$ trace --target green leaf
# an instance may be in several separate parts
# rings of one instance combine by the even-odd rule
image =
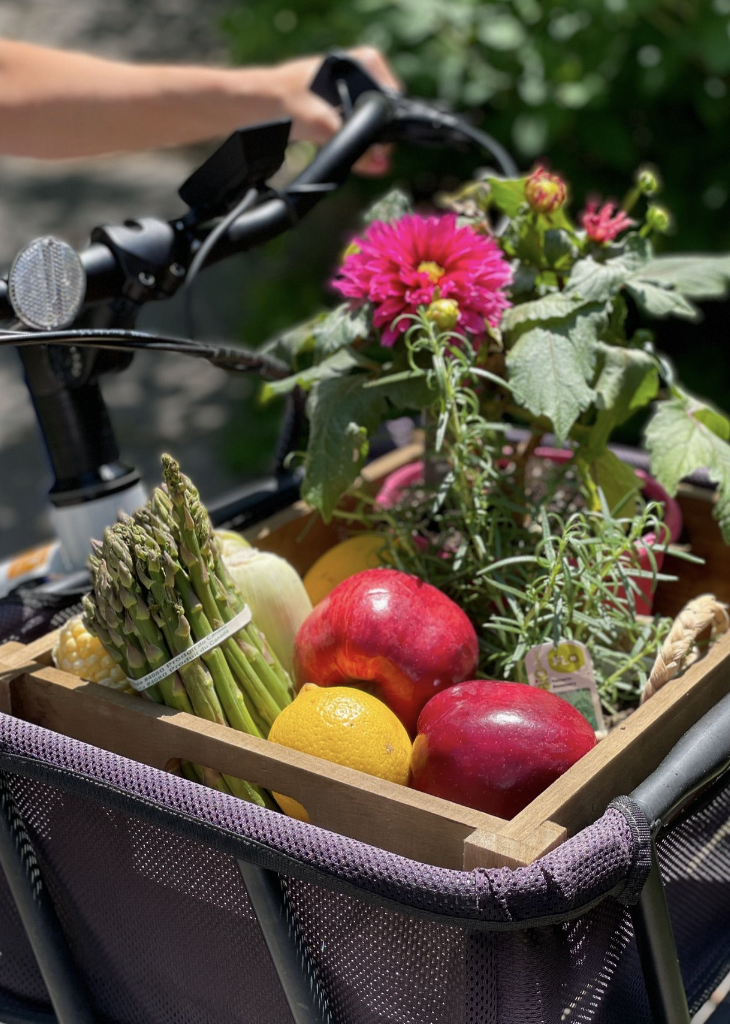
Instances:
[[[363,375],[358,374],[320,379],[312,386],[307,403],[307,413],[310,425],[310,431],[302,493],[303,499],[319,510],[325,521],[329,521],[341,496],[357,477],[365,461],[369,448],[369,438],[379,426],[386,409],[385,398],[378,389],[363,389]]]
[[[566,286],[566,292],[574,294],[581,297],[583,301],[606,301],[620,290],[629,273],[625,265],[618,261],[597,262],[591,257],[586,257],[575,264]]]
[[[715,435],[725,441],[730,440],[730,421],[725,415],[710,407],[706,406],[695,410],[693,414],[698,421],[703,424]]]
[[[298,373],[284,379],[265,383],[262,389],[262,400],[267,401],[273,397],[290,393],[297,386],[309,390],[316,381],[341,376],[360,364],[356,354],[346,349],[341,349],[322,361]],[[357,379],[362,380],[361,374]]]
[[[557,442],[562,443],[581,412],[590,406],[595,394],[586,381],[584,360],[568,334],[537,327],[523,334],[507,357],[509,378],[514,387],[515,398],[535,416],[545,416],[552,422]]]
[[[648,262],[651,254],[651,249],[648,242],[634,235],[629,237],[623,245],[613,249],[619,254],[603,261],[598,261],[590,256],[578,261],[574,266],[565,288],[566,292],[579,294],[587,301],[606,301],[617,293],[628,279],[638,274]]]
[[[700,256],[679,255],[659,257],[651,260],[642,268],[641,275],[642,279],[663,287],[670,287],[688,298],[701,299],[721,298],[727,293],[730,282],[730,256]]]
[[[570,266],[578,254],[578,251],[567,231],[561,228],[550,228],[544,234],[544,256],[549,266],[560,269]]]
[[[353,311],[347,303],[339,306],[317,321],[312,330],[314,341],[315,358],[319,359],[348,346],[361,339],[367,337],[370,332],[370,311],[367,305]]]
[[[303,354],[311,352],[314,345],[314,331],[316,326],[327,314],[323,312],[308,320],[267,341],[262,347],[262,351],[280,359],[289,365],[292,369],[296,368],[298,358]]]
[[[369,381],[363,386],[367,389],[377,389],[396,411],[422,410],[430,406],[436,396],[436,391],[429,386],[429,377],[426,373],[415,370],[407,370]]]
[[[395,188],[389,192],[371,206],[364,217],[364,223],[369,224],[377,221],[388,222],[396,220],[412,212],[412,203],[410,197],[402,190]]]
[[[681,479],[698,469],[705,469],[713,482],[718,485],[718,499],[715,505],[714,514],[719,523],[725,540],[730,543],[730,445],[726,442],[730,435],[730,419],[692,396],[675,389],[675,397],[661,403],[647,427],[645,438],[650,455],[652,472],[659,482],[671,493],[675,493]]]
[[[507,356],[507,365],[516,400],[521,403],[535,416],[546,416],[551,420],[558,442],[564,441],[577,418],[594,401],[595,395],[591,383],[595,370],[598,332],[604,328],[607,321],[607,311],[603,304],[584,305],[569,317],[544,321],[521,335]]]
[[[599,342],[597,346],[602,365],[595,387],[597,404],[600,409],[611,413],[613,425],[619,425],[625,422],[634,412],[650,403],[656,396],[659,385],[658,370],[656,360],[649,354],[640,350],[618,348]]]
[[[495,205],[509,217],[515,217],[526,201],[525,194],[525,186],[526,178],[514,179],[506,179],[491,177],[486,179],[491,187],[491,195]]]
[[[641,484],[633,468],[621,460],[611,451],[606,449],[590,463],[590,471],[593,479],[603,492],[610,510],[618,516],[632,516],[636,513],[638,496],[641,490]]]
[[[640,350],[618,348],[599,342],[596,347],[601,365],[595,385],[597,416],[588,434],[581,436],[577,457],[590,465],[603,456],[615,428],[630,418],[633,413],[649,404],[656,396],[659,386],[659,377],[656,359]]]
[[[537,299],[518,304],[506,310],[499,325],[504,335],[519,328],[525,329],[530,326],[540,325],[544,326],[544,321],[565,318],[587,304],[586,300],[582,297],[561,292],[554,292]]]
[[[626,289],[636,301],[639,307],[647,314],[659,318],[670,316],[676,316],[690,320],[697,320],[700,314],[698,310],[681,294],[666,287],[662,287],[645,280],[643,273],[640,278],[627,280],[625,284]]]

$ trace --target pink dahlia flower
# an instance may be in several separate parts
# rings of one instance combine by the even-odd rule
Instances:
[[[394,222],[375,222],[348,249],[337,277],[333,282],[334,287],[356,305],[371,301],[375,310],[372,323],[382,330],[382,344],[390,348],[411,324],[407,318],[397,319],[443,300],[450,300],[455,317],[455,329],[467,332],[477,341],[485,335],[485,322],[497,327],[503,312],[510,304],[503,291],[511,282],[512,272],[494,239],[478,234],[469,226],[459,227],[455,213],[437,217],[405,216]]]
[[[599,210],[596,200],[591,199],[586,202],[586,210],[581,214],[580,219],[588,237],[593,241],[599,244],[613,241],[620,232],[634,225],[635,221],[628,217],[624,211],[618,209],[613,202],[606,202]]]

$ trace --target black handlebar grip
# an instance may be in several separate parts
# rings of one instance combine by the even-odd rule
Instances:
[[[311,91],[333,107],[339,108],[347,103],[352,108],[363,94],[370,92],[386,92],[374,77],[357,61],[343,51],[333,50],[327,54],[310,86]]]

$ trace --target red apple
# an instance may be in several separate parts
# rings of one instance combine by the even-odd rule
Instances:
[[[477,634],[464,612],[442,592],[417,578],[394,569],[377,568],[358,573],[339,584],[309,615],[300,628],[295,641],[294,671],[297,688],[310,681],[322,686],[355,686],[366,690],[382,700],[401,720],[412,736],[415,732],[419,712],[432,696],[472,675],[478,660]]]
[[[549,692],[521,683],[480,680],[463,682],[433,697],[421,712],[412,757],[412,786],[416,789],[507,819],[512,818],[595,745],[596,739],[590,723],[567,701]]]

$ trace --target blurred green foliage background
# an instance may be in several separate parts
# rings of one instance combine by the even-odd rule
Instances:
[[[730,0],[481,0],[235,0],[224,24],[236,62],[259,63],[366,42],[384,50],[411,94],[442,99],[463,111],[509,147],[522,168],[543,161],[570,181],[575,214],[590,194],[622,199],[639,164],[657,167],[665,184],[660,200],[674,213],[674,231],[661,242],[666,250],[728,251],[730,241]],[[256,341],[311,314],[327,296],[322,286],[366,203],[384,189],[384,184],[353,180],[341,193],[322,204],[307,224],[258,256],[251,264],[252,283],[244,328],[248,340]],[[703,325],[659,325],[659,342],[678,362],[686,384],[727,408],[730,362],[726,357],[728,306],[708,307]],[[468,176],[478,164],[474,159],[438,151],[409,151],[396,155],[393,175],[421,197]],[[697,357],[698,332],[702,333],[702,357]]]

